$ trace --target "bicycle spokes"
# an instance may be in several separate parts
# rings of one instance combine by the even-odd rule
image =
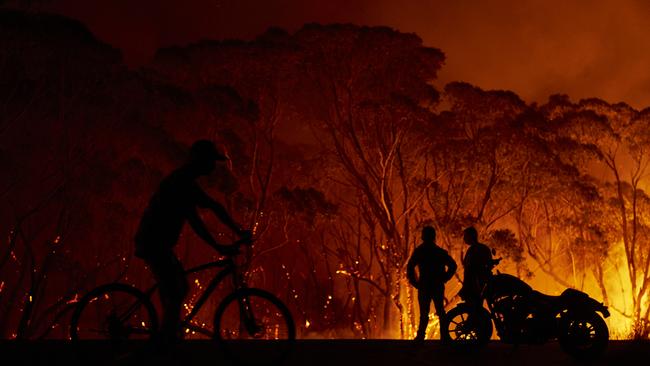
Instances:
[[[263,324],[259,323],[255,316],[256,312],[250,301],[249,296],[244,296],[239,303],[240,311],[241,325],[244,327],[246,332],[253,338],[258,339],[263,338],[265,329]]]
[[[274,305],[266,299],[255,296],[243,296],[228,306],[223,317],[220,333],[224,339],[263,339],[267,340],[276,339],[286,339],[288,330],[282,314],[276,309]]]
[[[249,365],[277,365],[289,352],[295,339],[295,325],[288,309],[277,297],[263,290],[251,288],[239,290],[225,298],[216,311],[214,323],[215,331],[215,337],[226,354],[238,364]],[[257,342],[255,353],[250,351],[249,342]]]
[[[127,292],[115,291],[107,291],[96,296],[87,303],[76,321],[77,335],[79,339],[105,339],[115,341],[130,339],[145,339],[150,337],[153,332],[151,321],[151,316],[138,298]]]

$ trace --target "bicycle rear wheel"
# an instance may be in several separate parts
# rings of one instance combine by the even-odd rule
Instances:
[[[227,356],[239,365],[260,365],[279,364],[290,353],[296,336],[294,321],[287,307],[276,297],[270,293],[260,289],[252,288],[245,288],[233,292],[224,299],[216,311],[214,319],[214,334],[217,342]]]
[[[110,341],[111,350],[123,350],[127,340],[149,340],[156,332],[158,328],[158,322],[154,306],[146,295],[139,290],[129,285],[116,283],[101,286],[91,291],[80,300],[76,307],[71,319],[70,330],[70,337],[73,342],[82,341]]]

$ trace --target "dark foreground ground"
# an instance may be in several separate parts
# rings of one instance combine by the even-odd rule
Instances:
[[[409,341],[391,340],[304,340],[296,343],[290,356],[282,364],[288,366],[306,365],[365,366],[450,365],[524,365],[528,366],[545,365],[578,365],[586,363],[575,361],[562,352],[558,344],[554,342],[539,346],[522,346],[518,348],[492,341],[486,348],[476,351],[460,350],[443,346],[436,340],[417,345]],[[210,341],[192,341],[184,343],[174,351],[170,351],[163,356],[153,356],[147,351],[134,352],[130,351],[116,359],[109,354],[105,344],[87,343],[76,349],[68,342],[61,341],[21,342],[5,341],[0,344],[0,365],[92,365],[232,365]],[[605,355],[586,364],[597,365],[650,365],[650,342],[611,341]],[[252,344],[238,344],[249,354],[261,353],[260,346]],[[137,345],[136,349],[142,350],[141,345]]]

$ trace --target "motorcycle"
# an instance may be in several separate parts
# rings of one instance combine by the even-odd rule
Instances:
[[[485,300],[487,307],[470,306],[467,302],[462,302],[448,312],[443,329],[451,343],[473,346],[483,346],[490,340],[494,327],[500,340],[512,344],[541,344],[557,338],[563,351],[576,358],[590,358],[603,354],[609,339],[608,327],[603,318],[610,315],[606,306],[581,291],[569,288],[557,296],[546,295],[537,291],[516,276],[491,272],[501,259],[497,259],[490,270],[491,274],[481,293],[481,303]]]

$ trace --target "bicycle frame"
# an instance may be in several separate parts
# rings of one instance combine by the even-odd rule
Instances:
[[[232,274],[233,278],[233,283],[236,289],[247,287],[236,271],[237,267],[231,258],[228,258],[200,265],[189,269],[184,272],[184,276],[212,268],[223,268],[213,278],[193,306],[189,314],[184,317],[181,322],[181,329],[185,328],[205,335],[211,337],[213,336],[213,332],[191,323],[194,317],[199,311],[221,282],[228,276]],[[156,284],[143,293],[150,298],[159,286]],[[134,312],[140,304],[136,302],[123,316],[129,317],[133,310]]]

